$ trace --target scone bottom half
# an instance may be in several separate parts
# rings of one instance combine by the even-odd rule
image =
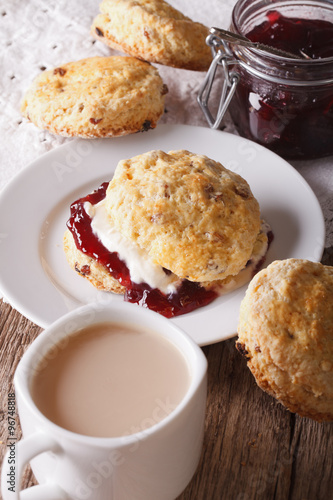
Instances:
[[[168,91],[159,74],[157,69],[150,64],[133,57],[110,56],[112,57],[92,57],[69,63],[43,72],[37,76],[24,96],[21,107],[22,114],[39,128],[54,134],[69,137],[75,136],[83,138],[102,138],[122,136],[155,128],[158,121],[164,112],[165,102],[165,96]]]
[[[250,283],[241,305],[236,348],[245,357],[248,366],[254,376],[259,387],[275,398],[288,409],[303,417],[308,417],[320,422],[333,421],[333,267],[302,259],[288,259],[274,262],[257,274]]]
[[[194,179],[197,179],[196,169],[201,170],[204,162],[210,167],[209,172],[220,172],[223,177],[228,171],[208,158],[184,151],[166,153],[153,151],[128,160],[132,165],[133,169],[128,170],[126,161],[119,162],[112,181],[103,183],[97,190],[71,204],[71,213],[64,239],[64,247],[67,259],[71,267],[101,290],[124,294],[126,300],[154,310],[168,317],[184,314],[203,306],[207,305],[219,296],[248,282],[262,264],[269,245],[268,226],[259,222],[259,230],[255,235],[251,250],[256,253],[250,259],[246,258],[237,276],[230,275],[222,279],[191,280],[176,273],[156,257],[152,252],[126,233],[124,228],[128,228],[128,220],[124,220],[122,210],[110,209],[112,205],[110,193],[117,193],[116,200],[120,199],[127,215],[132,211],[131,222],[137,233],[144,232],[152,238],[159,238],[161,227],[154,233],[157,220],[155,211],[151,211],[152,195],[155,207],[159,205],[159,197],[166,198],[171,205],[168,210],[172,220],[169,244],[174,245],[179,249],[180,243],[176,241],[181,232],[181,226],[176,230],[174,225],[177,218],[171,217],[175,202],[181,205],[177,196],[171,196],[172,191],[184,193],[186,185],[194,197],[194,206],[198,201],[198,193],[204,194],[210,204],[212,196],[211,186],[207,191],[200,181],[193,183],[193,176],[184,176],[184,170],[177,167],[181,155],[184,159],[185,167],[189,156],[193,159],[191,169],[194,169]],[[131,205],[123,194],[127,187],[122,178],[124,167],[127,172],[128,180],[133,181],[131,187],[139,188],[142,198],[130,189],[130,199],[137,201]],[[106,239],[96,221],[104,220],[105,232],[112,235],[111,241]],[[199,247],[196,252],[203,258],[204,254]],[[148,216],[144,217],[141,209],[146,210]],[[120,242],[120,247],[113,246],[115,241]],[[167,196],[165,196],[166,183],[168,181]],[[210,267],[206,265],[207,273],[211,273]],[[191,216],[198,217],[195,209]],[[178,259],[182,261],[183,256],[179,253]],[[233,197],[241,196],[234,191]],[[141,184],[136,178],[141,176]],[[156,157],[160,160],[156,166]],[[195,166],[196,157],[199,164]],[[138,279],[138,268],[141,273]],[[117,189],[113,190],[113,182]],[[227,185],[229,194],[229,179]],[[205,257],[210,260],[209,254]]]

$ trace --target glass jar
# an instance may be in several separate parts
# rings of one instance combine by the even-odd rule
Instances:
[[[215,48],[215,52],[223,53],[223,65],[228,86],[232,91],[228,97],[225,88],[221,100],[229,99],[228,108],[234,123],[240,135],[264,145],[285,158],[314,158],[333,154],[333,57],[310,59],[293,59],[238,45],[216,44],[216,37],[211,43]],[[333,23],[333,5],[332,1],[298,0],[282,1],[268,0],[239,0],[233,10],[230,31],[246,36],[257,26],[267,19],[267,12],[273,10],[288,18],[323,20]]]

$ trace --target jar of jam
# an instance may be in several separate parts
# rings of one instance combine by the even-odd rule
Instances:
[[[227,108],[240,135],[265,146],[286,158],[315,158],[333,154],[333,1],[297,0],[286,1],[272,0],[239,0],[233,10],[230,31],[236,34],[242,35],[254,42],[259,42],[284,51],[294,54],[294,58],[270,53],[260,49],[229,44],[212,35],[206,40],[213,48],[214,59],[206,78],[198,99],[212,128],[218,128]],[[218,65],[222,67],[224,72],[224,81],[217,119],[213,119],[208,107],[208,99]]]

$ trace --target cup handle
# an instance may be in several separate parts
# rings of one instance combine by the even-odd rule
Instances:
[[[59,451],[60,447],[54,439],[42,432],[37,432],[22,440],[17,443],[13,443],[13,450],[9,449],[6,454],[3,463],[1,477],[1,490],[3,500],[68,500],[68,496],[59,486],[54,483],[46,483],[42,485],[33,486],[24,490],[20,490],[21,478],[25,467],[31,459],[44,452],[49,451]]]

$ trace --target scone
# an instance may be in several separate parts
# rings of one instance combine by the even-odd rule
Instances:
[[[97,16],[93,23],[91,30],[92,35],[111,47],[117,49],[144,60],[175,67],[194,70],[205,71],[209,68],[212,58],[211,52],[205,41],[209,33],[208,28],[199,23],[193,21],[162,0],[103,0],[100,6],[101,14]]]
[[[238,175],[226,169],[220,164],[204,156],[181,150],[167,153],[160,151],[154,151],[120,162],[106,193],[106,210],[118,230],[138,246],[145,249],[154,262],[164,267],[180,277],[199,282],[222,279],[230,275],[236,275],[243,268],[250,257],[260,226],[260,208],[246,181]]]
[[[274,262],[255,276],[251,282],[241,305],[239,322],[237,348],[246,357],[248,365],[260,387],[276,398],[291,411],[305,417],[309,417],[319,421],[333,421],[333,267],[301,259],[289,259]]]
[[[249,280],[262,262],[267,251],[269,227],[261,222],[259,206],[246,181],[238,175],[224,168],[221,164],[201,155],[182,150],[168,152],[152,151],[119,162],[112,181],[104,183],[97,191],[73,203],[65,237],[65,250],[70,266],[99,288],[118,293],[125,293],[125,299],[156,310],[169,317],[188,312],[210,302],[220,294],[242,285],[245,279]]]
[[[62,136],[78,136],[83,138],[106,137],[119,136],[155,128],[158,120],[164,112],[164,102],[167,89],[158,73],[157,69],[147,63],[131,57],[113,56],[115,57],[95,57],[65,64],[60,67],[41,73],[34,81],[24,97],[21,108],[22,114],[40,128]]]

